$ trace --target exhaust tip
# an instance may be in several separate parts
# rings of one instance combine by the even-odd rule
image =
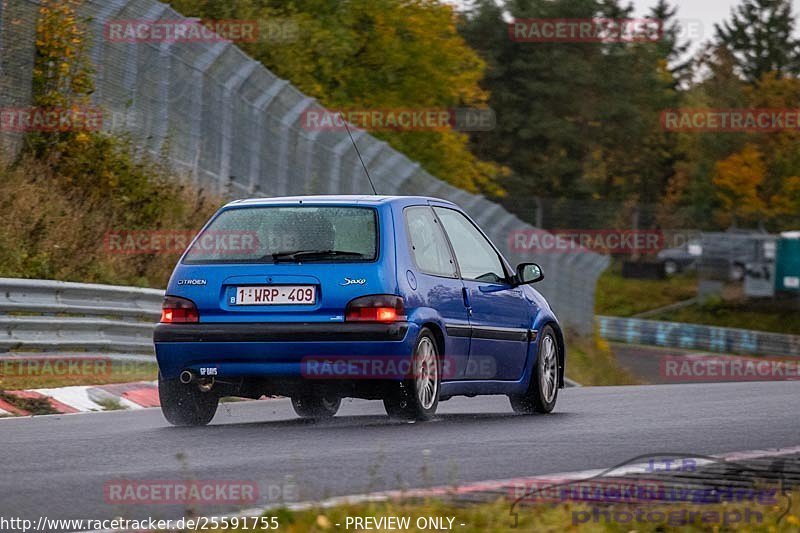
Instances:
[[[192,382],[194,380],[194,376],[191,371],[185,370],[180,375],[180,382],[184,384],[188,384]]]

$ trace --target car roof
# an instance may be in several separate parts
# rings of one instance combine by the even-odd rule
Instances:
[[[392,196],[370,195],[309,195],[303,196],[274,197],[241,199],[229,203],[224,207],[233,206],[266,206],[270,205],[298,203],[309,204],[336,204],[359,205],[378,205],[394,203],[406,205],[416,203],[425,203],[432,201],[455,205],[449,201],[433,197],[415,196]]]

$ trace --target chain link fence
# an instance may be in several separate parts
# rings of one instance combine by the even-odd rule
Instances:
[[[0,0],[0,109],[14,109],[31,105],[31,84],[35,51],[35,41],[37,6],[34,2],[23,0]],[[21,133],[9,131],[0,127],[0,154],[8,155],[16,153],[21,145]]]
[[[121,42],[106,38],[105,29],[110,21],[173,21],[186,19],[168,6],[153,0],[87,0],[80,9],[91,29],[91,57],[95,70],[95,103],[105,110],[104,129],[128,135],[142,152],[166,162],[202,187],[230,198],[311,194],[371,194],[371,190],[348,134],[340,131],[308,131],[299,124],[303,113],[324,110],[317,102],[276,76],[230,42]],[[535,229],[498,204],[445,183],[426,172],[420,165],[364,131],[356,130],[352,134],[380,194],[434,196],[458,203],[479,223],[512,262],[535,261],[541,264],[547,277],[540,287],[566,326],[583,335],[592,331],[596,280],[610,262],[606,256],[584,251],[565,254],[519,255],[511,245],[511,234]],[[36,11],[36,0],[0,0],[0,39],[3,71],[1,105],[14,106],[29,101]]]

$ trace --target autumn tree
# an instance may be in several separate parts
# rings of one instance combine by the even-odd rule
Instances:
[[[767,169],[760,151],[753,144],[747,144],[742,151],[734,154],[723,160],[716,163],[714,175],[712,179],[722,204],[721,209],[716,212],[721,223],[727,225],[737,221],[756,222],[763,220],[766,216],[767,206],[762,197],[761,188],[766,178]]]
[[[678,79],[684,75],[686,43],[680,39],[675,8],[666,1],[655,2],[650,16],[661,21],[664,34],[657,39],[627,39],[598,42],[521,42],[509,38],[508,21],[514,19],[631,19],[634,14],[631,6],[617,0],[509,0],[500,4],[492,0],[478,0],[461,30],[469,43],[478,50],[489,66],[482,86],[490,93],[490,105],[497,113],[498,127],[490,133],[473,136],[476,153],[510,167],[513,174],[503,181],[509,195],[501,201],[520,216],[531,216],[534,196],[574,200],[604,200],[631,205],[660,201],[679,155],[674,138],[660,129],[661,110],[679,105]],[[613,225],[617,219],[601,222]]]
[[[350,2],[332,2],[328,0],[299,0],[289,3],[277,0],[232,0],[227,2],[187,0],[171,0],[171,5],[182,14],[210,19],[258,19],[263,26],[287,24],[299,29],[295,39],[271,40],[267,34],[253,43],[238,43],[245,51],[277,75],[290,81],[300,89],[328,107],[338,109],[447,109],[461,107],[485,107],[488,96],[478,83],[483,75],[484,63],[458,33],[456,28],[457,14],[453,7],[434,0],[362,0]],[[498,165],[481,161],[469,151],[467,135],[449,128],[439,130],[409,131],[375,131],[375,135],[422,164],[431,173],[455,185],[474,192],[502,193],[494,178],[503,171]]]

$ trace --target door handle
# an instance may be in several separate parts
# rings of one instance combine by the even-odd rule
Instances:
[[[469,299],[468,291],[466,287],[462,287],[462,296],[464,304],[470,315],[472,314],[472,310]]]

